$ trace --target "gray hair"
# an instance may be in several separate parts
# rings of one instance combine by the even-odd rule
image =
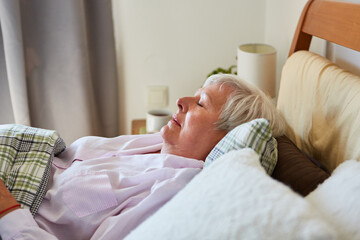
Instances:
[[[266,94],[256,87],[232,74],[217,74],[209,77],[204,84],[204,87],[214,84],[220,85],[220,89],[224,84],[233,88],[234,89],[232,93],[228,98],[222,109],[218,120],[215,124],[218,129],[229,131],[241,124],[245,123],[257,118],[264,118],[269,120],[272,131],[274,137],[280,136],[285,133],[286,123],[284,118],[270,98]]]

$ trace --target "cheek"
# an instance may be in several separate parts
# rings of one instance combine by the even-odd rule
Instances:
[[[207,127],[211,125],[212,125],[212,123],[216,121],[217,117],[212,114],[207,114],[200,112],[197,112],[193,113],[188,113],[186,117],[187,126],[190,128],[195,129],[199,129]]]
[[[215,126],[215,122],[217,121],[217,117],[216,116],[208,115],[199,115],[201,116],[196,116],[191,119],[191,131],[203,134],[205,133],[209,130],[214,128]]]
[[[214,122],[215,123],[214,117],[208,116],[194,116],[194,115],[189,117],[188,122],[187,129],[184,131],[182,131],[181,136],[182,140],[187,143],[196,145],[198,143],[203,143],[203,142],[208,140],[207,138],[211,137],[213,133],[213,129],[215,128]]]

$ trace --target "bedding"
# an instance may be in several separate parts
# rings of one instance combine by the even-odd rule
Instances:
[[[23,208],[30,209],[32,215],[35,215],[45,194],[51,167],[54,156],[60,154],[65,148],[65,143],[56,131],[36,128],[14,124],[7,124],[5,125],[0,125],[0,177],[10,191]]]
[[[353,160],[348,160],[338,166],[329,178],[314,191],[305,198],[313,204],[332,225],[340,235],[342,240],[349,240],[360,239],[360,231],[359,227],[360,217],[360,162]]]
[[[303,196],[307,195],[315,189],[320,184],[326,180],[330,175],[329,171],[320,163],[296,147],[296,146],[290,139],[285,136],[280,137],[276,138],[278,145],[278,160],[273,173],[272,172],[272,177],[280,182],[284,183],[290,187],[296,192]]]
[[[213,149],[209,154],[205,160],[204,167],[208,166],[214,161],[221,156],[233,150],[237,150],[245,148],[250,148],[260,155],[260,162],[263,167],[269,175],[271,175],[276,164],[277,160],[277,144],[276,140],[272,136],[272,131],[268,120],[264,119],[254,119],[254,120],[240,125],[235,128],[228,133]]]
[[[332,226],[316,207],[286,186],[267,175],[259,162],[259,155],[249,148],[226,153],[198,175],[180,192],[162,208],[127,236],[125,240],[150,239],[166,240],[187,239],[270,239],[316,239],[330,240],[338,237]]]

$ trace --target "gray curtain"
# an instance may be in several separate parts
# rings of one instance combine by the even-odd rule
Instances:
[[[116,69],[115,50],[111,4],[111,0],[0,0],[0,124],[9,123],[15,123],[37,127],[57,130],[65,140],[67,144],[82,136],[93,135],[111,137],[119,134],[118,86]]]

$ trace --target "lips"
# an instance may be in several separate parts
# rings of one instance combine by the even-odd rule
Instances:
[[[172,119],[177,125],[181,127],[181,125],[176,117],[176,115],[174,114]]]

